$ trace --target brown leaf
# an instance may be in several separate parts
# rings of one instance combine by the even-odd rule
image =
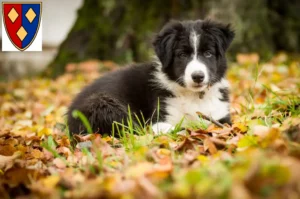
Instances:
[[[31,181],[34,181],[40,178],[42,175],[39,170],[35,170],[23,168],[13,167],[5,172],[4,177],[9,183],[13,185],[22,184],[27,184]]]
[[[10,134],[10,131],[6,129],[5,130],[1,129],[0,130],[0,137],[3,137]]]
[[[89,134],[85,135],[81,136],[83,135],[74,134],[74,139],[78,142],[82,142],[89,141],[95,139],[95,137],[99,136],[99,134]]]
[[[53,159],[54,157],[53,153],[52,153],[49,151],[45,149],[43,149],[44,156],[47,161],[48,159],[48,161]]]
[[[227,136],[231,134],[232,132],[232,128],[222,128],[224,129],[217,128],[219,129],[215,129],[211,130],[211,132],[217,134],[217,137]]]
[[[21,152],[20,151],[16,151],[12,156],[4,156],[0,155],[0,170],[6,171],[7,170],[13,167],[15,159],[16,159],[21,156]]]
[[[71,155],[71,152],[69,148],[67,147],[62,146],[64,147],[59,147],[56,149],[59,154],[64,154],[62,155],[69,157],[67,156]]]
[[[211,137],[210,140],[216,145],[224,147],[227,145],[225,141],[222,140],[217,138]]]
[[[190,134],[191,137],[195,137],[201,139],[206,139],[208,136],[206,132],[206,134],[202,133],[198,133],[194,131],[193,130]]]
[[[207,150],[211,153],[209,154],[214,154],[218,152],[217,148],[216,147],[212,141],[211,142],[211,138],[207,138],[203,141],[205,142],[203,143],[205,151],[207,151]]]
[[[62,169],[66,168],[66,165],[64,161],[60,158],[56,158],[53,160],[53,164],[58,168]]]
[[[44,156],[43,152],[41,152],[41,151],[37,149],[33,149],[30,154],[31,154],[32,157],[37,159],[41,159],[45,157]]]
[[[13,155],[17,150],[14,146],[8,145],[0,145],[0,155],[9,156]]]
[[[191,138],[185,137],[184,136],[184,140],[180,143],[174,147],[174,150],[181,151],[181,150],[185,150],[189,149],[194,148],[195,140]]]

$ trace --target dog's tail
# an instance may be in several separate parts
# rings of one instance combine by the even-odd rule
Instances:
[[[80,111],[87,118],[93,132],[93,133],[108,134],[110,135],[112,131],[112,126],[114,122],[122,123],[122,121],[126,121],[128,114],[127,107],[124,106],[124,103],[120,102],[119,100],[104,93],[96,93],[84,99],[81,98],[81,101],[75,100],[69,109],[67,114],[68,116],[68,124],[69,130],[71,134],[84,134],[88,133],[87,128],[79,118],[74,118],[72,114],[73,111],[76,110]]]

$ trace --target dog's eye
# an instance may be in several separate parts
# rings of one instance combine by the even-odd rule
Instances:
[[[204,54],[204,55],[206,58],[210,58],[212,55],[213,54],[209,51],[205,51]]]
[[[187,54],[182,52],[178,54],[178,57],[182,58],[186,58],[187,56]]]

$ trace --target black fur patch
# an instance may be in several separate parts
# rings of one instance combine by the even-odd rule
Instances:
[[[228,88],[220,88],[219,90],[222,96],[222,98],[220,98],[220,101],[228,102],[229,100],[229,92]]]
[[[112,127],[112,123],[115,121],[121,123],[126,120],[127,116],[127,107],[117,99],[103,93],[95,93],[85,99],[85,102],[75,108],[82,112],[86,117],[89,121],[93,132],[97,132],[102,134],[105,133],[110,133]],[[82,122],[77,119],[73,118],[70,111],[68,120],[69,122],[69,128],[71,132],[77,133],[81,133],[85,134],[87,131]]]
[[[231,117],[228,113],[228,115],[220,119],[219,122],[223,124],[227,124],[231,125],[232,124],[231,119]]]

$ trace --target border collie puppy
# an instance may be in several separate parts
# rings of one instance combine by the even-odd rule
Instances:
[[[86,129],[80,120],[72,117],[72,111],[76,109],[82,112],[87,118],[94,132],[111,134],[113,121],[126,124],[128,116],[128,107],[130,107],[132,118],[135,119],[134,113],[140,118],[145,118],[146,122],[174,126],[184,118],[184,121],[199,120],[198,116],[195,112],[199,112],[223,123],[230,123],[229,104],[229,85],[225,77],[227,66],[225,53],[234,37],[234,33],[230,28],[230,26],[208,20],[199,20],[195,21],[173,21],[164,26],[162,30],[156,35],[153,44],[158,60],[148,63],[139,64],[109,73],[94,82],[82,90],[73,101],[68,110],[68,125],[71,133],[86,133]]]

